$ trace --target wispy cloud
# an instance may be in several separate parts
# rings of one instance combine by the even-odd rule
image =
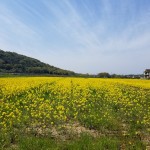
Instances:
[[[109,72],[128,73],[138,73],[147,66],[144,62],[144,60],[139,62],[144,66],[139,69],[134,66],[133,70],[129,69],[124,70],[122,66],[129,67],[133,60],[130,56],[137,56],[134,60],[138,65],[139,61],[139,58],[144,52],[146,56],[150,54],[149,48],[150,46],[150,3],[144,0],[142,2],[134,0],[130,1],[130,0],[123,1],[119,0],[115,1],[107,0],[95,0],[91,1],[89,0],[78,2],[79,1],[61,0],[52,1],[44,0],[45,1],[39,0],[35,2],[17,0],[14,2],[10,0],[13,5],[9,5],[3,2],[0,6],[0,32],[1,36],[0,41],[2,43],[2,47],[6,48],[10,50],[10,48],[24,50],[24,54],[29,54],[33,57],[36,57],[53,65],[67,69],[73,70],[79,72],[83,72],[96,73],[104,70]]]

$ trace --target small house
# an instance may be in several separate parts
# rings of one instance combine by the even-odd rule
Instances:
[[[144,72],[144,78],[145,78],[149,79],[150,77],[150,69],[146,69]]]

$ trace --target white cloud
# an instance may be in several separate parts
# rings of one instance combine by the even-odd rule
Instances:
[[[0,5],[0,33],[1,35],[0,40],[2,47],[9,49],[22,49],[24,54],[27,53],[31,56],[38,58],[51,64],[66,69],[74,70],[78,72],[98,72],[99,69],[105,68],[113,72],[113,70],[123,72],[121,66],[127,66],[132,63],[132,59],[127,60],[124,56],[129,57],[130,55],[139,57],[142,53],[149,54],[150,39],[149,12],[144,10],[139,16],[135,13],[136,8],[133,2],[128,1],[114,5],[112,1],[108,0],[102,0],[102,5],[97,6],[102,14],[101,15],[97,14],[94,5],[90,6],[91,0],[88,4],[86,1],[81,1],[81,8],[75,7],[74,1],[65,0],[59,1],[47,1],[49,0],[40,1],[40,3],[45,10],[39,10],[35,7],[30,5],[30,2],[20,1],[16,0],[16,5],[21,7],[23,12],[31,19],[33,17],[38,18],[41,22],[38,27],[34,21],[32,23],[20,18],[21,15],[15,13],[5,5]],[[89,18],[83,16],[80,10],[82,7]],[[138,57],[133,60],[138,64]],[[117,69],[112,68],[116,65]],[[90,24],[94,19],[94,23]],[[138,70],[134,68],[135,72]],[[102,67],[99,67],[99,63]],[[45,16],[45,11],[47,12]]]

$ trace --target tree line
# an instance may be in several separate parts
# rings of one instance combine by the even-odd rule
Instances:
[[[107,72],[103,72],[99,73],[96,75],[84,74],[76,73],[72,71],[61,69],[50,65],[42,62],[36,59],[22,55],[18,54],[14,52],[6,52],[2,50],[0,50],[0,74],[8,74],[31,75],[29,74],[36,75],[42,75],[59,76],[69,76],[82,77],[91,78],[95,77],[100,78],[139,78],[143,75],[126,75],[110,74]]]
[[[48,64],[46,64],[36,59],[32,58],[22,55],[12,52],[7,52],[0,50],[0,73],[9,73],[32,74],[43,74],[60,75],[75,75],[75,73],[73,71],[65,70],[52,66]]]

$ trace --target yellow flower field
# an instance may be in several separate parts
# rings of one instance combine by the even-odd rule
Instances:
[[[6,132],[12,129],[19,129],[31,127],[50,128],[53,126],[62,126],[68,123],[79,122],[83,126],[87,128],[92,129],[103,132],[104,131],[117,131],[122,134],[122,136],[131,134],[132,133],[136,134],[139,133],[150,133],[150,80],[122,79],[109,79],[87,78],[74,78],[52,77],[18,77],[16,78],[0,78],[0,130]]]

